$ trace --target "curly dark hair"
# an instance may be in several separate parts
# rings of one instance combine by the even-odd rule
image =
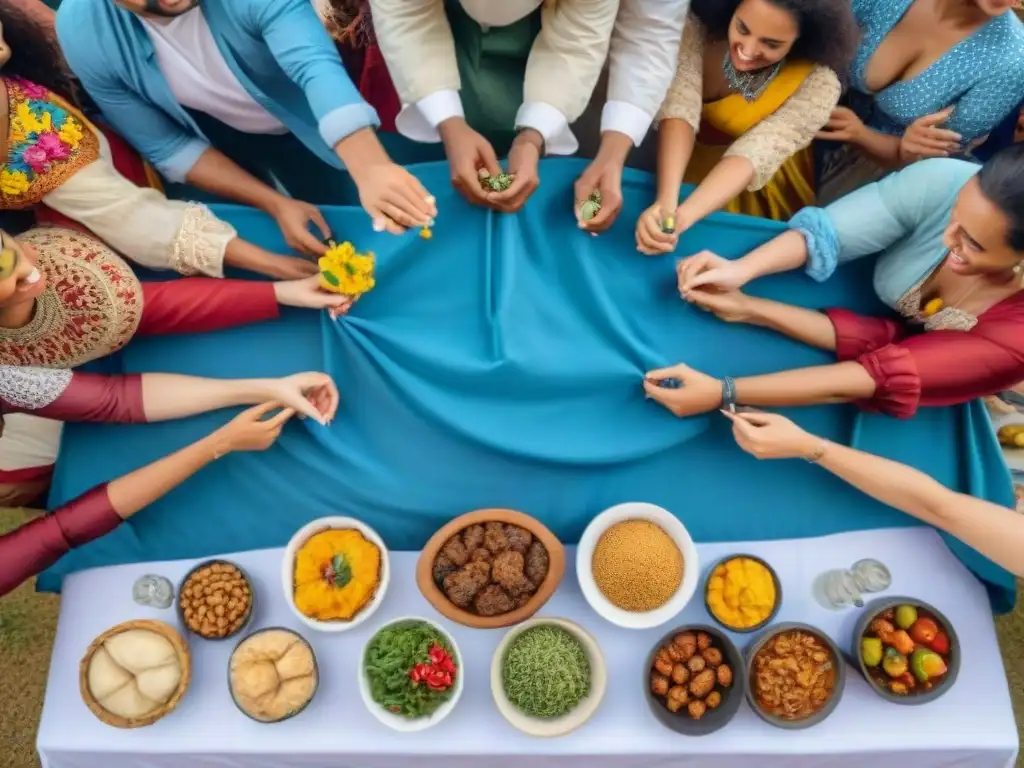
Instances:
[[[11,51],[11,58],[0,70],[0,74],[19,77],[45,87],[76,106],[80,106],[77,83],[70,73],[52,30],[47,28],[6,3],[0,2],[0,22],[3,28],[3,36]]]
[[[850,0],[764,0],[772,5],[789,13],[796,21],[799,31],[799,36],[789,56],[794,59],[809,61],[832,69],[844,82],[860,39],[860,30],[852,11]],[[717,39],[727,38],[733,15],[744,0],[692,0],[691,11],[704,25],[710,37]]]

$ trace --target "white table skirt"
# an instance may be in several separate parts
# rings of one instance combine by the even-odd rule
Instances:
[[[819,571],[848,566],[861,557],[876,557],[888,565],[893,575],[892,595],[905,594],[932,602],[953,621],[965,652],[956,690],[925,706],[900,706],[881,701],[851,667],[842,701],[829,719],[812,729],[791,733],[760,721],[745,703],[732,722],[717,733],[700,738],[680,736],[655,721],[644,699],[642,667],[653,643],[671,627],[635,632],[614,627],[590,610],[580,594],[571,560],[562,585],[541,614],[572,619],[592,631],[603,649],[609,672],[609,689],[597,714],[580,730],[559,739],[539,740],[521,734],[506,723],[493,705],[487,679],[491,657],[504,631],[471,630],[439,619],[455,636],[463,655],[467,686],[455,711],[439,726],[419,733],[397,734],[376,721],[362,704],[356,682],[360,650],[381,621],[406,614],[440,619],[415,588],[415,553],[392,553],[392,578],[387,598],[374,618],[353,632],[331,635],[302,630],[315,648],[322,674],[319,692],[309,708],[294,719],[276,725],[258,725],[234,709],[227,687],[227,662],[234,643],[191,640],[193,672],[192,686],[176,712],[151,727],[128,732],[110,728],[95,719],[79,697],[78,661],[93,638],[112,625],[133,618],[156,618],[178,625],[175,612],[140,608],[131,601],[131,584],[137,576],[151,571],[178,581],[193,563],[182,561],[106,568],[77,573],[66,580],[37,747],[46,768],[404,768],[412,758],[417,768],[581,765],[590,768],[708,766],[907,768],[934,766],[1002,768],[1015,764],[1018,736],[994,626],[983,588],[930,529],[912,528],[849,533],[815,539],[698,546],[703,567],[726,554],[749,551],[776,566],[785,597],[777,621],[801,620],[822,628],[847,649],[858,611],[828,612],[814,602],[810,585]],[[280,593],[280,550],[264,550],[229,556],[249,571],[257,587],[258,611],[253,628],[280,625],[300,630]],[[710,620],[698,596],[672,625]],[[734,636],[741,648],[749,638]]]

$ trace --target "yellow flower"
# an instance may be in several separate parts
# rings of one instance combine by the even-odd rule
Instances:
[[[326,254],[318,260],[320,271],[320,287],[324,290],[357,298],[372,289],[375,285],[373,274],[375,267],[375,257],[373,253],[361,254],[357,253],[351,243],[347,242],[337,245],[332,242]]]
[[[0,189],[5,195],[12,196],[20,195],[26,192],[30,186],[29,180],[24,171],[12,171],[5,169],[0,174]]]
[[[427,240],[432,238],[432,232],[429,227],[425,227],[420,230],[419,237],[423,239]]]
[[[43,113],[43,121],[34,113],[25,101],[17,103],[15,117],[19,121],[27,134],[44,132],[52,125],[49,113]]]
[[[72,149],[76,149],[83,137],[83,132],[77,121],[69,117],[62,126],[59,132],[59,138]]]

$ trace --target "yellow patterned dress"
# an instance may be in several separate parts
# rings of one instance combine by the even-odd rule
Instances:
[[[725,210],[778,220],[786,220],[804,206],[814,204],[813,166],[810,145],[815,135],[827,121],[840,96],[841,88],[837,75],[828,68],[803,61],[786,62],[776,76],[754,101],[748,103],[741,94],[734,94],[706,104],[703,100],[703,58],[705,33],[700,21],[690,14],[685,29],[675,76],[657,119],[681,119],[690,124],[698,138],[684,177],[686,183],[699,184],[723,157],[744,156],[754,165],[754,177],[747,189],[726,205]]]
[[[237,233],[201,204],[168,200],[158,187],[139,187],[116,171],[107,139],[78,109],[44,87],[16,77],[0,77],[0,83],[6,91],[8,108],[7,151],[0,164],[0,207],[5,210],[21,210],[43,204],[86,228],[125,257],[150,269],[171,269],[181,273],[222,277],[224,252]]]

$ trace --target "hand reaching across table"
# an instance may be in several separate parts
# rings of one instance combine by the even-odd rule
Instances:
[[[280,305],[314,309],[328,309],[332,320],[347,313],[354,302],[352,298],[341,294],[328,292],[321,288],[319,275],[298,280],[284,281],[274,283],[274,290],[277,301]]]
[[[752,276],[741,259],[728,260],[708,250],[704,250],[680,260],[677,264],[677,282],[681,297],[685,300],[689,292],[700,287],[722,290],[738,289],[751,280]]]
[[[514,178],[509,188],[503,191],[493,191],[487,193],[488,204],[500,211],[507,213],[513,213],[521,209],[539,185],[539,160],[543,154],[543,139],[539,133],[532,129],[524,129],[519,133],[514,141],[508,157],[508,174]]]
[[[966,494],[954,492],[914,468],[811,435],[782,415],[757,412],[730,413],[724,410],[722,414],[732,422],[734,439],[743,450],[759,459],[801,458],[816,463],[848,483],[881,502],[949,533],[1019,577],[1024,575],[1024,518],[1014,510]]]
[[[502,172],[496,154],[487,139],[470,127],[463,117],[454,117],[442,122],[438,129],[443,141],[450,168],[452,184],[469,203],[488,207],[488,192],[481,186],[480,179],[481,170],[485,172],[491,177],[496,177]]]
[[[680,232],[675,228],[675,216],[677,207],[674,201],[660,201],[655,203],[643,212],[637,222],[635,233],[637,250],[644,255],[664,255],[675,250]]]
[[[676,416],[681,417],[705,413],[719,407],[723,400],[723,391],[722,384],[719,380],[681,364],[670,367],[651,371],[645,374],[643,385],[647,397],[662,405]],[[665,382],[671,382],[673,386],[665,386]]]

